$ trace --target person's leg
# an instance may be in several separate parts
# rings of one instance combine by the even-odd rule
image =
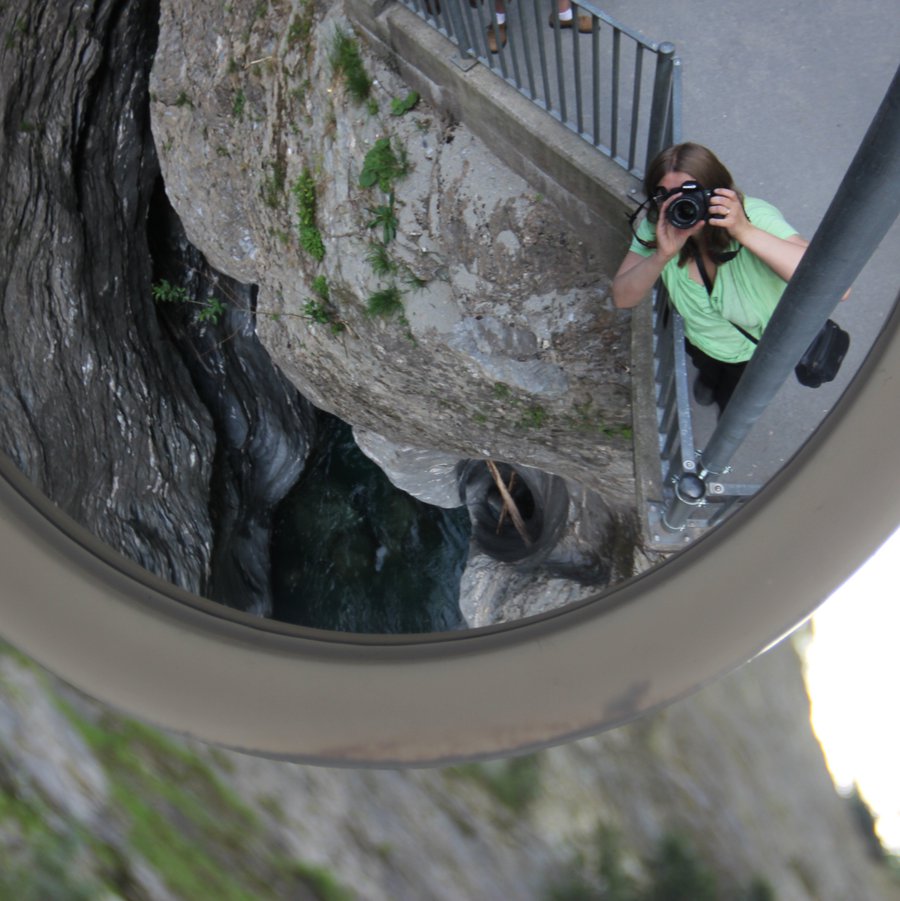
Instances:
[[[488,26],[487,33],[487,37],[488,47],[491,53],[498,53],[501,47],[505,46],[507,42],[506,9],[504,0],[496,0],[495,8],[496,12],[495,17],[495,21],[492,25]]]
[[[720,363],[721,370],[719,380],[715,392],[715,401],[721,414],[727,405],[746,367],[747,363]]]
[[[573,27],[575,17],[571,5],[571,0],[557,0],[557,11],[561,28],[569,28]],[[579,14],[577,20],[577,25],[579,32],[588,33],[592,32],[592,16],[585,14]],[[549,26],[554,27],[556,22],[556,17],[551,13],[549,21]]]
[[[738,363],[728,363],[720,361],[708,355],[685,339],[685,347],[697,371],[697,376],[693,386],[693,395],[697,403],[703,406],[711,405],[714,401],[721,413],[729,401],[746,366],[746,362]]]

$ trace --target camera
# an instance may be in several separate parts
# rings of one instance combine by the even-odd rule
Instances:
[[[669,196],[680,193],[682,195],[669,205],[666,215],[671,225],[679,229],[690,229],[699,222],[708,219],[709,202],[714,193],[714,189],[705,189],[696,182],[686,182],[679,188],[672,189],[663,197],[656,198],[657,205],[661,206],[665,199]]]

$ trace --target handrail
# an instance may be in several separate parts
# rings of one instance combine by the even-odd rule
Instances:
[[[571,5],[575,23],[585,15],[590,21],[590,31],[580,32],[579,27],[559,28],[557,5],[543,0],[506,0],[507,42],[491,53],[489,30],[495,28],[497,0],[398,0],[457,46],[458,56],[453,61],[464,70],[481,63],[554,118],[638,179],[659,151],[681,140],[681,68],[672,43],[652,41],[588,2]],[[668,300],[664,285],[659,281],[653,292],[653,336],[654,402],[658,444],[657,469],[650,480],[659,486],[658,496],[645,498],[641,513],[648,545],[665,550],[684,544],[684,533],[667,529],[664,511],[673,501],[679,475],[696,472],[698,455],[695,443],[690,384],[690,365],[685,349],[683,320]],[[758,485],[728,484],[721,478],[711,485],[688,516],[690,537],[716,523],[758,491]],[[655,66],[645,66],[646,55],[655,55]]]
[[[656,43],[587,2],[572,5],[574,16],[590,19],[590,31],[582,33],[577,27],[559,28],[555,4],[547,4],[542,0],[511,0],[506,4],[507,42],[491,53],[488,31],[495,19],[496,0],[483,0],[476,6],[463,0],[399,0],[457,46],[462,67],[480,62],[546,112],[632,174],[641,179],[648,162],[680,132],[680,63],[670,42]],[[655,55],[655,66],[644,66],[647,53]]]
[[[699,450],[695,445],[691,400],[690,367],[686,350],[683,319],[671,304],[665,287],[660,280],[653,292],[653,358],[659,457],[659,493],[657,497],[647,499],[647,509],[641,511],[647,527],[646,540],[648,545],[659,550],[669,550],[683,547],[685,529],[689,538],[714,525],[739,507],[759,490],[759,485],[727,482],[721,478],[708,483],[707,490],[691,508],[684,529],[669,529],[664,513],[674,500],[680,479],[686,474],[696,474],[698,470]]]

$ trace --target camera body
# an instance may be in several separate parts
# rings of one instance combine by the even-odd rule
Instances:
[[[669,205],[666,213],[666,218],[673,227],[680,229],[690,229],[699,222],[709,220],[709,203],[716,189],[707,189],[694,182],[687,182],[678,188],[671,189],[663,196],[656,198],[657,207],[661,205],[668,197],[677,194],[682,195]]]

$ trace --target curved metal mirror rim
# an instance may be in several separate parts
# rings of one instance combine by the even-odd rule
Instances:
[[[900,310],[896,304],[889,322],[838,405],[798,454],[740,513],[665,564],[593,600],[505,627],[422,636],[365,636],[319,633],[245,616],[181,591],[123,558],[61,513],[23,477],[6,456],[0,461],[0,632],[8,641],[81,690],[110,705],[158,725],[211,742],[264,755],[332,765],[425,765],[541,747],[617,725],[680,697],[754,656],[800,623],[886,539],[900,522],[900,482],[889,470],[900,446]]]

